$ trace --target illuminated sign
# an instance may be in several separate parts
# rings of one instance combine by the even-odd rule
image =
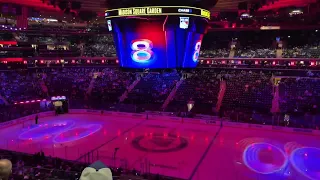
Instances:
[[[131,8],[119,9],[118,11],[118,15],[121,16],[140,15],[157,14],[162,14],[162,8],[142,7],[144,8]]]
[[[194,62],[197,62],[200,54],[201,42],[202,41],[198,41],[195,46],[194,49],[193,57],[192,57]]]
[[[182,29],[187,29],[189,26],[189,17],[180,17],[180,23],[179,27]]]
[[[134,16],[149,16],[174,15],[181,15],[196,16],[208,19],[210,19],[210,11],[203,9],[193,7],[183,6],[149,6],[147,7],[137,7],[125,8],[106,10],[105,13],[105,17],[106,19],[119,17]]]
[[[178,9],[178,13],[179,12],[191,13],[193,11],[190,9]]]
[[[262,26],[261,25],[260,30],[279,30],[280,28],[280,26]]]
[[[152,59],[153,54],[152,50],[153,46],[153,44],[150,40],[144,39],[138,39],[140,40],[135,40],[131,43],[131,47],[132,51],[131,56],[132,60],[139,63],[146,63],[151,59]]]
[[[110,31],[112,31],[112,27],[111,20],[108,20],[107,22],[109,32]]]
[[[64,96],[55,96],[51,97],[51,100],[53,101],[62,100],[66,100],[66,97]]]
[[[210,11],[202,9],[201,10],[201,16],[205,17],[209,19],[210,19]]]

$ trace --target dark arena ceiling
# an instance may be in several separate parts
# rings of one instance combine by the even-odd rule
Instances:
[[[260,11],[278,9],[286,7],[301,7],[306,6],[309,4],[314,3],[318,0],[201,0],[168,0],[168,2],[176,2],[171,5],[177,5],[180,1],[184,5],[189,5],[200,6],[203,8],[209,9],[213,14],[225,11],[238,11],[239,3],[246,3],[249,8],[255,5],[260,7],[255,9]],[[106,9],[114,8],[117,6],[125,6],[124,4],[136,6],[140,6],[142,2],[143,3],[149,2],[155,3],[159,1],[159,3],[154,5],[164,5],[166,0],[111,0],[0,0],[0,3],[11,3],[18,4],[35,8],[41,12],[46,12],[50,11],[57,12],[61,11],[58,5],[61,2],[79,2],[81,5],[80,11],[90,11],[94,12],[98,14],[103,14]],[[51,5],[55,3],[55,6]]]

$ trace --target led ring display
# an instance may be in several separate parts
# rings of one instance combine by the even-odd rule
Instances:
[[[53,140],[54,143],[58,143],[62,144],[63,143],[67,143],[79,140],[89,136],[99,131],[102,127],[102,125],[98,124],[88,124],[90,125],[86,125],[78,126],[63,132],[56,136]]]
[[[320,148],[306,147],[305,148],[301,148],[295,149],[292,153],[290,157],[290,161],[295,170],[297,171],[305,177],[312,180],[319,180],[320,178]]]
[[[76,123],[73,121],[63,121],[59,122],[53,122],[44,124],[40,124],[36,127],[20,134],[19,137],[20,140],[41,140],[50,138],[52,135],[63,132],[64,131],[71,128]]]
[[[201,42],[199,41],[198,41],[195,46],[194,48],[193,59],[194,62],[197,62],[200,55]]]
[[[270,174],[275,173],[282,170],[287,166],[288,162],[288,158],[284,152],[279,148],[271,144],[267,143],[256,143],[249,145],[244,151],[243,156],[243,160],[246,166],[251,170],[257,173],[262,174]]]
[[[132,60],[139,63],[146,63],[152,59],[153,54],[152,47],[153,49],[153,44],[150,40],[144,39],[138,39],[140,40],[135,40],[131,43],[131,47],[132,51],[131,56]]]

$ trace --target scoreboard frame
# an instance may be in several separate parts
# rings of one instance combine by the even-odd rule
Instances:
[[[204,18],[208,20],[210,20],[210,11],[205,9],[187,6],[146,6],[142,7],[136,7],[122,8],[106,10],[105,13],[105,19],[115,18],[120,17],[125,17],[144,16],[164,16],[168,15],[187,16],[192,16]]]

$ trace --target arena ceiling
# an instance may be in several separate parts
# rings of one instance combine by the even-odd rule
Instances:
[[[61,10],[57,7],[53,7],[52,5],[48,5],[49,0],[0,0],[0,3],[13,3],[31,7],[33,7],[42,12],[53,11],[58,12]],[[274,3],[270,3],[267,5],[263,6],[260,10],[268,10],[277,9],[290,6],[298,6],[296,7],[304,6],[308,5],[308,4],[316,2],[316,0],[274,0]],[[227,11],[237,11],[238,9],[238,4],[241,2],[248,2],[248,5],[252,2],[256,2],[259,0],[218,0],[218,1],[214,8],[210,9],[212,13],[216,12]],[[82,7],[81,10],[87,10],[96,12],[99,14],[103,13],[107,8],[106,5],[106,0],[74,0],[82,3]],[[249,5],[247,6],[250,7]]]

